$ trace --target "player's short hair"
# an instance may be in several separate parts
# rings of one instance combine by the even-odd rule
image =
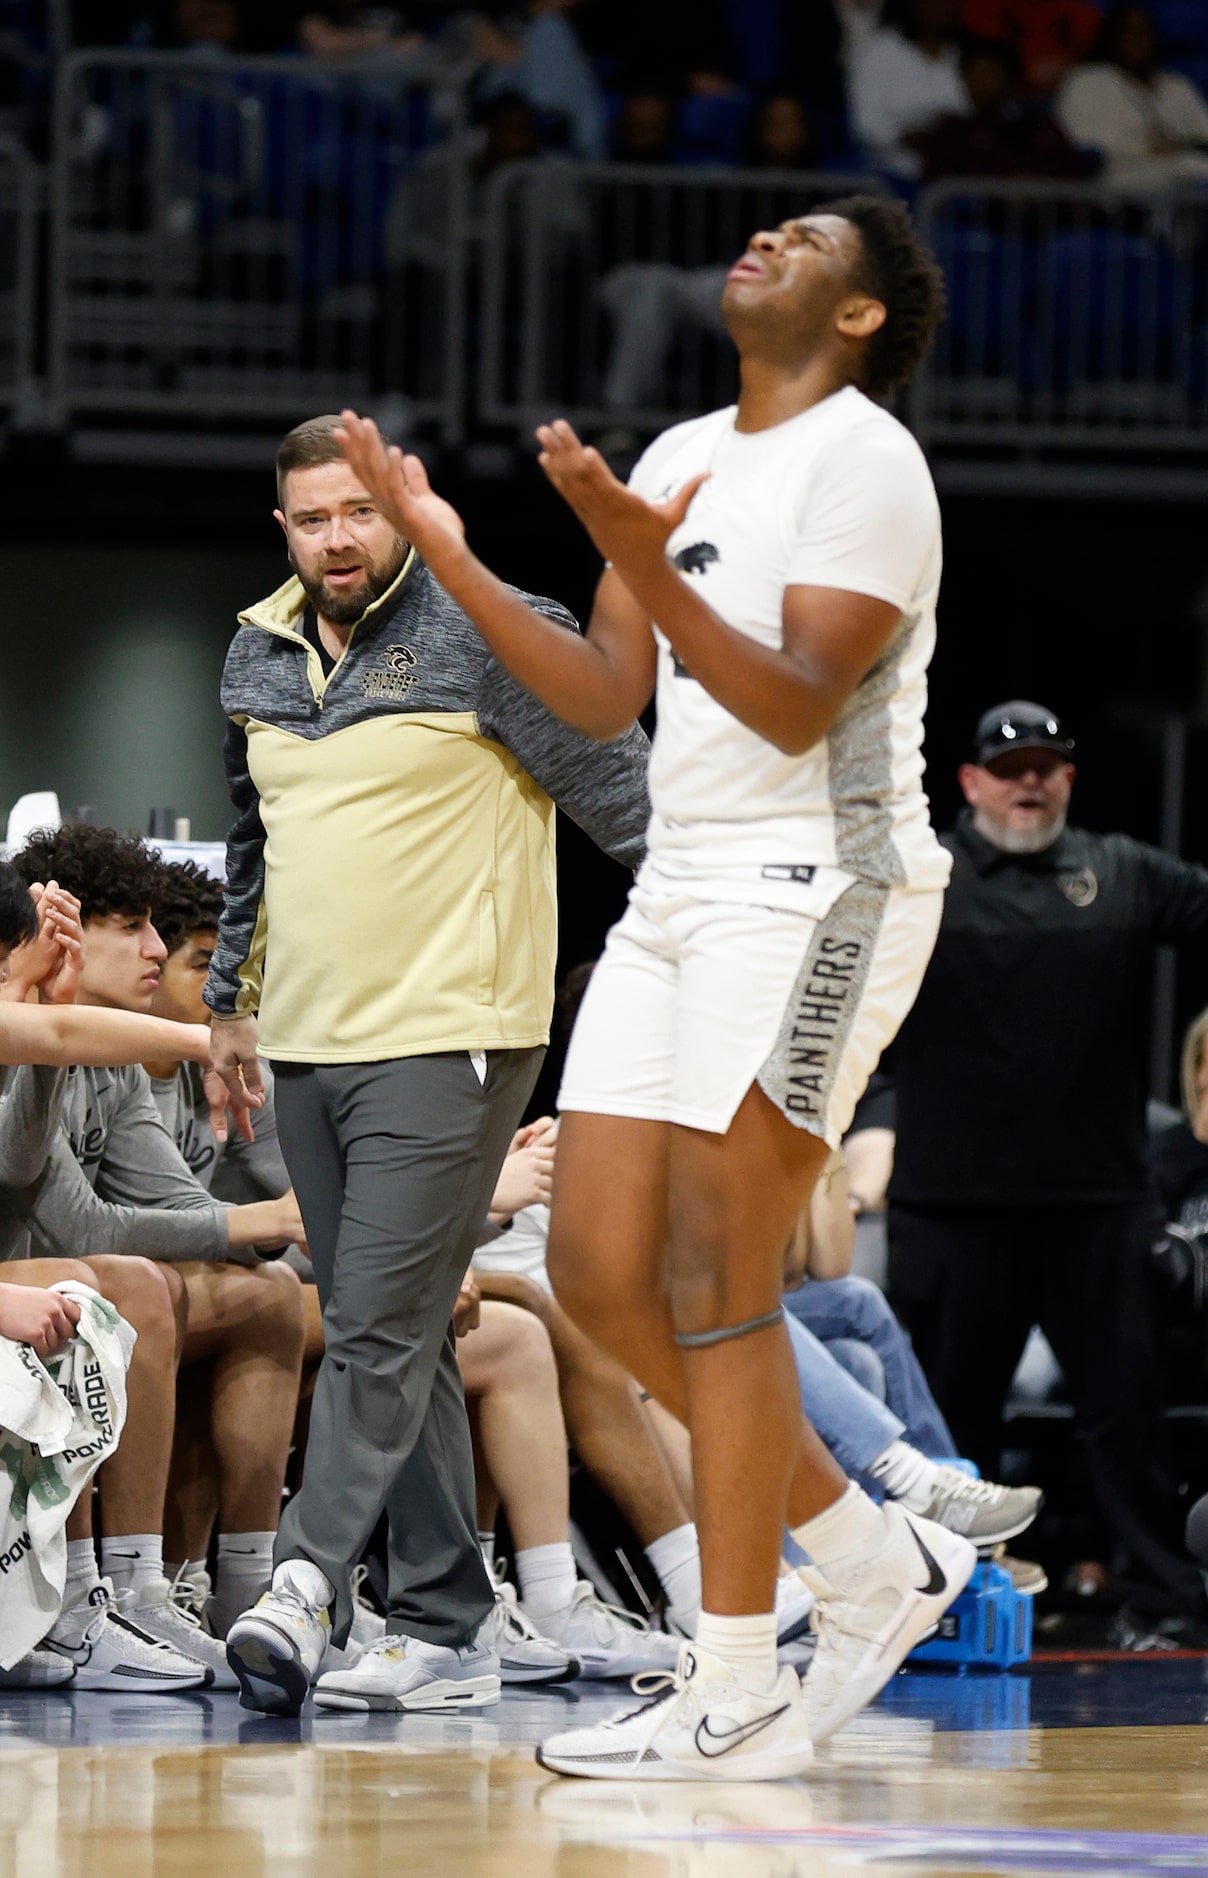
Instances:
[[[12,857],[14,868],[25,883],[55,881],[78,899],[83,921],[114,914],[141,915],[153,909],[161,863],[139,838],[123,836],[112,828],[96,828],[78,822],[34,831],[22,849]]]
[[[163,863],[160,869],[152,911],[155,926],[170,955],[176,951],[195,933],[218,929],[223,907],[223,895],[220,881],[193,861]]]
[[[276,460],[276,481],[279,507],[283,505],[285,482],[291,471],[315,467],[342,460],[343,454],[334,433],[343,421],[338,413],[327,413],[306,420],[292,429],[283,439],[278,449]]]
[[[38,913],[26,882],[10,864],[0,861],[0,945],[9,951],[36,938],[39,926]]]
[[[861,237],[863,260],[855,284],[886,306],[886,321],[868,342],[864,356],[863,388],[873,396],[883,396],[908,381],[926,352],[945,313],[946,301],[943,275],[932,254],[919,237],[905,203],[897,200],[857,195],[820,205],[813,213],[839,216],[855,226]]]

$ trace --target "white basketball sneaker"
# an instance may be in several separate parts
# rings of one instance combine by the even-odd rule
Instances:
[[[102,1579],[79,1601],[65,1607],[41,1647],[74,1665],[74,1689],[105,1692],[128,1691],[174,1693],[211,1687],[213,1678],[210,1668],[195,1657],[174,1648],[124,1615],[109,1579]]]
[[[552,1772],[600,1779],[679,1781],[753,1781],[796,1777],[813,1762],[813,1747],[798,1676],[791,1668],[780,1669],[771,1692],[752,1692],[724,1662],[685,1642],[675,1671],[638,1675],[634,1693],[651,1693],[655,1698],[600,1725],[577,1728],[546,1739],[537,1750],[538,1763]]]
[[[795,1570],[778,1576],[775,1597],[775,1611],[777,1623],[777,1645],[783,1646],[796,1641],[809,1633],[811,1615],[815,1605],[815,1595]]]
[[[314,1688],[316,1709],[410,1711],[459,1709],[485,1706],[497,1702],[500,1696],[499,1662],[495,1652],[477,1639],[459,1648],[437,1646],[398,1633],[387,1634],[364,1649],[354,1663],[324,1672]]]
[[[538,1685],[563,1683],[576,1679],[581,1673],[578,1658],[564,1647],[544,1637],[535,1622],[524,1614],[518,1606],[515,1588],[509,1583],[497,1580],[494,1607],[477,1631],[475,1640],[498,1655],[500,1680],[505,1685]]]
[[[205,1664],[212,1671],[212,1687],[232,1691],[238,1687],[237,1678],[229,1666],[224,1643],[214,1638],[204,1627],[197,1606],[197,1586],[178,1575],[176,1579],[161,1578],[135,1588],[122,1603],[123,1611],[147,1633],[181,1652]]]
[[[227,1658],[241,1689],[241,1706],[264,1713],[297,1715],[319,1670],[330,1636],[329,1605],[335,1592],[323,1573],[309,1561],[295,1558],[276,1567],[270,1589],[231,1626],[227,1639]]]
[[[680,1641],[663,1631],[651,1629],[640,1617],[601,1601],[589,1583],[578,1581],[568,1605],[552,1613],[523,1613],[545,1638],[577,1657],[581,1675],[587,1679],[609,1679],[674,1668],[679,1656]]]
[[[814,1565],[799,1568],[800,1577],[816,1596],[817,1605],[811,1621],[816,1634],[815,1654],[802,1682],[804,1703],[814,1744],[820,1744],[848,1722],[875,1696],[966,1585],[977,1563],[977,1551],[966,1539],[891,1502],[884,1503],[885,1538],[879,1549],[855,1563],[838,1581]]]
[[[74,1665],[68,1658],[49,1649],[39,1647],[30,1651],[8,1669],[0,1669],[0,1690],[15,1689],[43,1689],[60,1687],[73,1681],[75,1673]]]

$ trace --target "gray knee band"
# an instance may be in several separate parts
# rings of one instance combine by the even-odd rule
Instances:
[[[710,1347],[726,1341],[745,1337],[780,1323],[782,1318],[782,1313],[779,1308],[774,1311],[738,1325],[700,1333],[676,1333],[675,1342],[681,1349],[698,1349]]]

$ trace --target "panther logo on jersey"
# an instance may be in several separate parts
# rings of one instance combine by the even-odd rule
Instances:
[[[673,556],[674,565],[683,572],[690,574],[703,574],[712,565],[720,560],[719,550],[710,542],[698,542],[682,549]]]

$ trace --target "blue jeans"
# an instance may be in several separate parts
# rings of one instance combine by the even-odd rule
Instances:
[[[905,1432],[904,1425],[885,1404],[858,1383],[819,1340],[786,1310],[784,1316],[797,1369],[804,1413],[845,1473],[851,1476],[863,1476],[874,1461]]]
[[[879,1289],[864,1278],[850,1276],[828,1280],[809,1280],[797,1290],[784,1295],[786,1313],[827,1346],[835,1345],[834,1355],[844,1361],[844,1344],[853,1343],[863,1348],[864,1373],[856,1371],[862,1382],[872,1374],[866,1365],[869,1354],[877,1359],[884,1381],[883,1401],[904,1428],[906,1441],[933,1459],[955,1458],[958,1450],[927,1383],[908,1336]]]

